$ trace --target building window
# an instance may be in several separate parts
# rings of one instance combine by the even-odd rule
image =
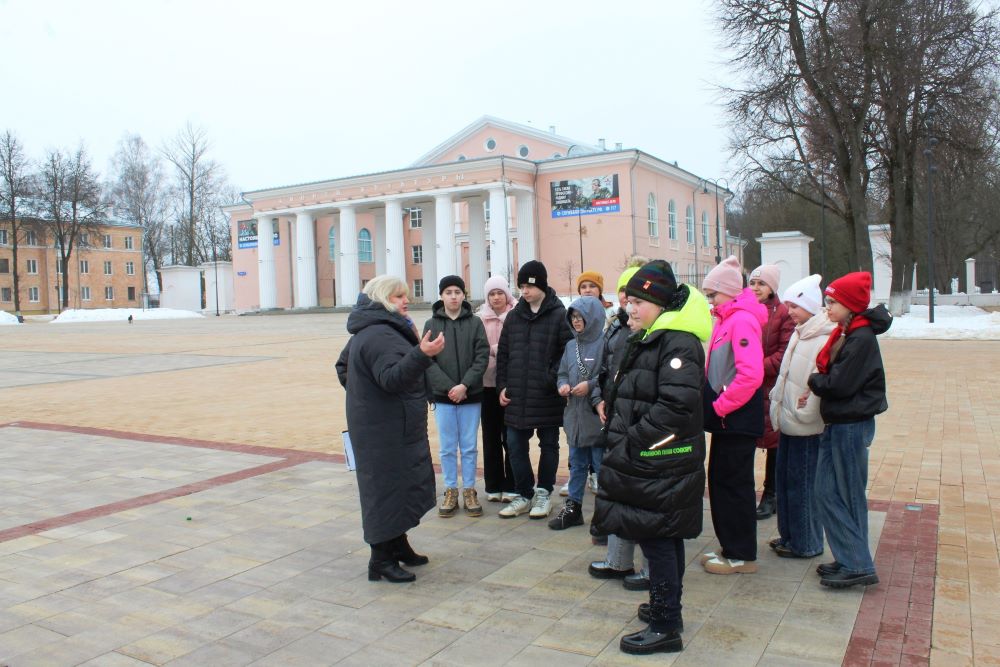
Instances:
[[[487,198],[484,202],[484,220],[487,225],[490,223],[491,210],[490,209],[490,199]]]
[[[130,262],[126,262],[126,274],[131,276],[135,275],[134,262],[128,261]]]
[[[38,286],[28,287],[28,294],[30,302],[40,302],[39,294],[39,290]]]
[[[0,301],[7,302],[12,301],[12,288],[8,287],[0,288]]]
[[[409,211],[409,223],[411,229],[415,229],[422,228],[422,209],[418,208],[410,208]]]
[[[693,283],[697,283],[697,267],[693,264],[689,264],[688,282]]]
[[[648,198],[647,207],[648,233],[650,238],[658,238],[658,230],[657,209],[656,198],[653,193],[649,193]]]
[[[677,219],[676,206],[674,200],[671,199],[668,204],[668,235],[670,241],[677,241]]]
[[[29,274],[38,274],[38,269],[37,260],[33,259],[27,259],[26,262],[26,272]]]
[[[423,298],[424,294],[424,288],[422,279],[415,279],[413,286],[413,295],[415,299]]]
[[[104,269],[104,275],[108,276],[112,275],[112,262],[110,261],[104,261],[103,265]]]
[[[690,206],[686,206],[686,239],[688,244],[695,244],[695,225],[693,208]]]
[[[457,161],[464,161],[467,159],[465,155],[461,154],[459,154],[457,158]]]
[[[485,256],[486,261],[490,261],[491,257],[491,245],[488,243],[486,247],[486,258]]]
[[[703,211],[701,220],[702,222],[702,238],[703,246],[708,247],[710,242],[709,235],[709,224],[707,211]]]
[[[411,258],[413,264],[422,264],[422,245],[415,245],[411,247]]]
[[[529,154],[529,148],[525,145],[521,145],[518,149],[518,155],[523,158],[526,158]]]
[[[109,301],[113,301],[114,297],[114,290],[113,286],[105,286],[104,291],[105,289],[105,299]]]
[[[89,245],[89,235],[86,233],[81,233],[79,237],[78,246],[85,247]]]
[[[328,255],[331,262],[336,262],[336,242],[335,238],[336,234],[334,227],[330,227],[328,234]]]
[[[128,301],[136,301],[136,287],[132,286],[127,287]]]
[[[112,249],[112,238],[110,234],[104,234],[103,237],[103,247],[107,249]]]
[[[79,265],[81,274],[89,274],[89,260],[80,260]]]
[[[5,274],[10,272],[10,265],[9,267],[10,260],[7,258],[0,258],[0,272]]]
[[[37,234],[35,230],[28,229],[25,234],[25,245],[37,245]]]
[[[8,233],[6,229],[0,229],[0,245],[8,245]]]
[[[373,254],[371,234],[366,228],[362,228],[358,235],[358,261],[364,263],[373,263]]]
[[[126,236],[124,240],[124,248],[130,250],[134,249],[133,236]]]
[[[493,137],[487,139],[484,143],[484,147],[486,150],[491,152],[495,150],[497,146],[497,142]]]
[[[86,301],[91,301],[91,290],[89,286],[80,286],[80,294],[81,300]]]

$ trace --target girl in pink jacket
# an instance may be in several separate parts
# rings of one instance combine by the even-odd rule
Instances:
[[[488,502],[507,502],[515,496],[513,475],[507,455],[506,428],[504,421],[504,408],[500,405],[496,388],[496,356],[498,343],[507,314],[513,308],[515,303],[506,279],[501,276],[492,276],[485,282],[484,291],[486,299],[476,314],[482,319],[489,344],[489,363],[483,379],[484,388],[482,401],[481,426],[483,449],[484,482]]]
[[[721,547],[719,551],[704,554],[700,560],[706,571],[715,574],[752,573],[757,571],[756,501],[754,471],[755,440],[763,434],[764,418],[762,327],[767,323],[768,312],[749,288],[743,288],[741,268],[737,259],[731,256],[710,271],[704,280],[702,290],[714,309],[716,322],[709,348],[703,397],[705,429],[712,434],[709,458],[708,482],[712,522]]]

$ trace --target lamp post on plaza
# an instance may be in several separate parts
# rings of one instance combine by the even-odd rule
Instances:
[[[929,323],[934,323],[935,285],[934,262],[933,258],[934,246],[934,235],[933,231],[934,217],[934,202],[932,181],[933,175],[938,169],[934,161],[934,148],[939,140],[932,134],[935,111],[934,100],[930,98],[926,112],[928,137],[927,146],[923,152],[927,160],[927,171],[926,180],[928,208],[927,217],[927,255],[929,288],[928,292],[929,318]]]
[[[726,188],[728,191],[728,181],[724,178],[715,179],[703,178],[703,194],[709,194],[707,184],[712,183],[715,188],[715,197],[716,219],[715,223],[716,231],[716,265],[721,264],[722,259],[721,254],[722,250],[721,243],[721,228],[719,208],[719,180],[726,181]]]

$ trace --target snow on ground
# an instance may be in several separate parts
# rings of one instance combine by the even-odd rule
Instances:
[[[146,309],[126,308],[119,308],[115,309],[76,309],[63,311],[51,323],[103,322],[110,321],[126,321],[131,314],[134,321],[176,319],[200,318],[205,317],[201,314],[191,311],[163,308]]]
[[[0,326],[5,325],[16,325],[20,324],[17,317],[12,314],[5,311],[0,311]]]
[[[928,306],[913,305],[909,314],[895,318],[890,328],[883,336],[896,339],[991,340],[1000,340],[1000,312],[988,312],[973,306],[935,306],[935,324],[928,323]]]

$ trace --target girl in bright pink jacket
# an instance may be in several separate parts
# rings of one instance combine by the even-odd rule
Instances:
[[[708,485],[713,524],[721,549],[703,555],[701,561],[706,571],[715,574],[752,573],[757,571],[756,503],[754,469],[755,442],[763,433],[763,365],[762,328],[767,322],[768,312],[749,288],[743,288],[742,274],[738,260],[731,256],[710,271],[703,282],[703,292],[713,307],[717,322],[710,343],[703,396],[705,429],[712,434],[709,458]]]

